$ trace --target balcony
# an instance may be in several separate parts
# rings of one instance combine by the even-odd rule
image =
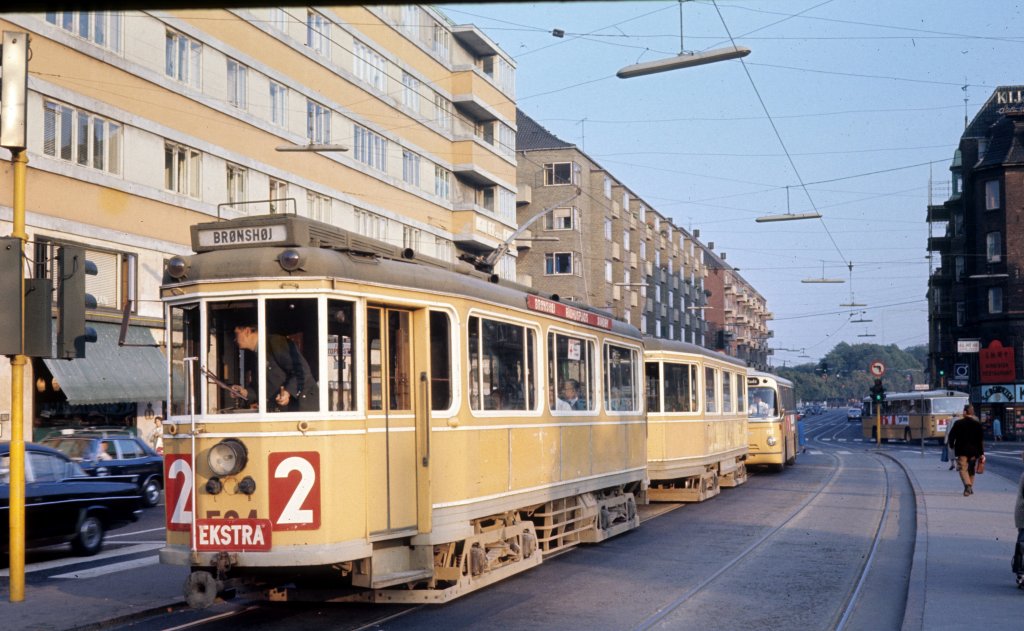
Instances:
[[[943,236],[934,236],[928,238],[927,249],[928,251],[937,252],[948,252],[951,247],[951,237],[945,235]]]
[[[525,184],[517,184],[517,188],[516,205],[519,206],[528,205],[532,203],[532,186]]]
[[[486,35],[474,25],[458,25],[451,28],[452,36],[464,47],[478,57],[484,57],[498,54],[499,50],[496,44]]]
[[[474,210],[458,210],[453,213],[453,239],[461,248],[478,253],[487,252],[496,248],[511,234],[512,230],[496,220],[486,216]]]
[[[617,242],[612,242],[612,256],[613,260],[617,261],[621,261],[621,245]]]
[[[928,210],[926,221],[936,222],[941,221],[949,221],[951,217],[950,209],[944,204],[939,205],[929,205],[927,210]]]

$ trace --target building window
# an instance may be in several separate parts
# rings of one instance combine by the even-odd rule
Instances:
[[[386,61],[380,54],[358,41],[353,42],[353,71],[356,76],[381,92],[385,90]]]
[[[478,189],[478,205],[493,213],[495,210],[495,187],[486,187],[488,188]]]
[[[1001,287],[993,287],[988,289],[988,312],[991,314],[1003,313],[1003,291]]]
[[[400,26],[402,30],[411,36],[417,38],[419,34],[420,22],[420,17],[421,11],[419,7],[415,5],[402,5],[401,10],[401,22]]]
[[[1001,191],[1000,180],[992,180],[985,182],[985,210],[994,210],[1001,207]]]
[[[117,11],[77,12],[65,11],[63,12],[46,12],[46,21],[57,26],[61,27],[75,35],[100,46],[119,53],[121,48],[122,13]]]
[[[451,176],[450,172],[444,169],[443,167],[435,165],[435,195],[446,200],[450,199],[450,182]]]
[[[955,280],[960,281],[963,277],[965,273],[965,260],[964,256],[956,256],[954,260],[955,262]]]
[[[509,96],[514,96],[515,90],[515,70],[513,66],[503,58],[498,57],[498,75],[497,79],[499,89],[505,94]]]
[[[420,97],[419,93],[420,83],[415,77],[403,71],[402,76],[403,91],[402,89],[403,105],[418,114],[420,106]]]
[[[332,208],[332,199],[327,196],[321,195],[311,191],[307,191],[307,202],[308,216],[312,219],[327,223],[333,223]]]
[[[450,56],[450,33],[439,23],[435,22],[433,27],[432,40],[432,47],[433,51],[443,62],[448,63]]]
[[[371,212],[356,208],[355,213],[357,232],[365,236],[381,241],[385,241],[387,237],[387,219],[384,217]]]
[[[307,100],[307,138],[310,143],[325,144],[329,144],[331,140],[331,128],[330,124],[331,114],[329,109],[322,105],[312,100]]]
[[[511,191],[502,187],[497,187],[498,195],[498,201],[497,216],[503,220],[510,224],[516,224],[516,195]]]
[[[247,170],[240,166],[232,164],[228,164],[226,168],[227,182],[227,190],[228,202],[231,204],[236,204],[247,201]]]
[[[177,143],[165,142],[165,188],[170,191],[195,198],[199,198],[200,192],[200,177],[201,155],[198,150]]]
[[[435,94],[434,100],[435,110],[435,121],[439,129],[446,131],[450,131],[452,127],[452,121],[451,104],[449,100],[439,94]]]
[[[434,235],[434,250],[435,252],[434,256],[440,260],[445,261],[450,260],[451,254],[451,243],[442,237]]]
[[[962,236],[964,233],[964,228],[965,224],[964,213],[959,211],[954,211],[953,216],[953,236]]]
[[[545,274],[550,275],[569,275],[573,274],[577,266],[575,265],[576,253],[570,252],[545,253]]]
[[[995,232],[991,232],[986,235],[986,260],[990,263],[997,263],[1001,261],[1002,248],[1001,245],[1001,232],[997,231]]]
[[[959,300],[956,304],[956,327],[964,327],[966,322],[966,304]]]
[[[284,201],[288,196],[288,186],[287,182],[271,178],[269,179],[269,193],[268,198],[270,200],[270,213],[283,212],[285,209]]]
[[[408,249],[417,250],[419,245],[421,232],[419,229],[404,225],[403,228],[403,248]]]
[[[499,142],[497,146],[499,153],[506,156],[511,157],[515,155],[516,132],[506,124],[498,123],[499,137]]]
[[[607,283],[611,284],[613,281],[613,265],[611,261],[605,261],[605,279]]]
[[[66,105],[50,101],[44,101],[44,128],[43,148],[45,154],[57,158],[117,175],[121,173],[120,165],[122,158],[122,125],[86,112],[77,110]]]
[[[628,228],[623,229],[623,240],[622,244],[625,251],[630,251],[630,232]]]
[[[547,186],[569,184],[573,184],[577,183],[577,168],[575,164],[571,162],[564,162],[562,163],[549,163],[544,165],[544,185]]]
[[[387,140],[381,136],[359,125],[354,125],[354,158],[358,161],[382,171],[386,171]]]
[[[603,190],[605,198],[612,199],[612,182],[611,177],[605,176],[603,182]]]
[[[247,67],[240,63],[231,59],[227,59],[227,92],[229,104],[240,109],[246,109],[247,105]]]
[[[951,195],[955,197],[960,195],[962,190],[962,181],[963,177],[961,173],[955,171],[952,175],[952,191]]]
[[[545,216],[545,230],[572,230],[576,228],[578,224],[577,208],[570,207],[568,208],[556,208]]]
[[[421,159],[419,155],[407,150],[403,150],[403,181],[408,184],[418,187],[420,183],[420,167]]]
[[[606,240],[610,243],[612,239],[613,229],[612,220],[609,218],[604,218],[604,236]]]
[[[165,42],[165,72],[168,77],[197,89],[201,88],[201,44],[181,34],[167,30]]]
[[[330,57],[330,24],[324,16],[312,11],[308,11],[306,25],[306,45],[314,50],[321,55],[328,58]]]
[[[272,123],[280,127],[287,127],[287,88],[283,85],[270,80],[269,85],[270,107],[270,119]]]
[[[269,19],[270,26],[282,32],[287,32],[287,12],[282,8],[270,8]]]

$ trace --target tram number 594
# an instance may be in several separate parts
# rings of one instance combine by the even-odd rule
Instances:
[[[320,460],[318,452],[278,452],[269,454],[267,487],[268,491],[270,516],[273,530],[310,530],[319,528],[321,521]],[[166,528],[172,531],[187,531],[191,529],[194,511],[192,497],[195,480],[189,454],[165,455],[166,482],[165,486]]]

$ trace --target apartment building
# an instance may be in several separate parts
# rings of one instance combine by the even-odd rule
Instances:
[[[520,110],[517,115],[518,190],[518,217],[520,226],[530,223],[529,233],[516,243],[519,251],[518,270],[520,282],[558,294],[563,300],[580,301],[601,308],[634,325],[648,335],[706,345],[706,327],[703,316],[706,299],[704,284],[708,272],[697,236],[677,226],[575,145],[557,138]]]
[[[515,63],[475,26],[453,24],[437,10],[423,5],[342,6],[335,7],[71,12],[0,14],[0,29],[30,33],[28,132],[27,229],[37,277],[48,273],[55,245],[81,244],[101,271],[86,287],[100,303],[88,316],[100,335],[83,360],[33,360],[26,397],[35,426],[97,421],[119,424],[159,415],[166,384],[162,353],[155,347],[116,348],[121,306],[131,300],[131,342],[158,345],[162,315],[158,294],[164,258],[189,251],[189,226],[216,218],[281,211],[311,217],[442,260],[490,252],[516,228]],[[0,184],[0,230],[11,231],[12,187]],[[510,254],[496,264],[499,275],[514,278],[516,258]],[[0,422],[9,424],[10,390],[0,388]],[[10,154],[0,149],[1,179],[11,182]],[[0,382],[9,383],[9,365],[0,359]],[[111,387],[128,376],[132,387]]]
[[[715,253],[713,241],[703,247],[703,256],[708,269],[705,286],[708,297],[704,316],[707,322],[709,346],[745,361],[751,368],[764,371],[769,370],[768,357],[771,353],[768,342],[773,335],[767,324],[774,316],[767,308],[766,299],[741,275],[740,270],[727,263],[727,253]]]

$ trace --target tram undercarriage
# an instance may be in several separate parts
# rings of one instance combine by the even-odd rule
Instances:
[[[554,500],[542,504],[474,520],[472,524],[473,534],[457,541],[411,546],[408,538],[376,543],[371,557],[326,568],[295,568],[291,579],[286,579],[290,568],[274,568],[279,581],[269,580],[266,574],[239,567],[239,572],[232,572],[232,555],[220,554],[212,567],[194,567],[185,585],[185,597],[190,606],[197,608],[209,606],[218,594],[226,593],[272,601],[353,601],[387,603],[440,604],[538,565],[548,556],[562,552],[580,543],[597,543],[639,526],[640,521],[634,489],[618,487]]]

